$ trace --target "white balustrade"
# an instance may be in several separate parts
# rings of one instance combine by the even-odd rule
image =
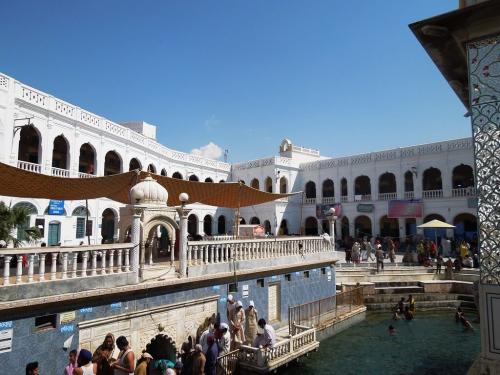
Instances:
[[[405,191],[404,194],[404,199],[414,199],[414,191]]]
[[[397,199],[397,194],[396,192],[392,192],[390,193],[379,193],[378,195],[378,199],[381,200],[385,201]]]
[[[114,255],[116,251],[117,257],[117,262],[116,264],[117,272],[122,272],[122,260],[124,257],[125,263],[125,272],[130,272],[130,248],[133,246],[129,244],[113,244],[109,245],[68,247],[13,248],[15,249],[3,249],[0,255],[4,259],[3,266],[3,282],[0,286],[12,285],[11,274],[11,260],[16,258],[17,262],[15,269],[15,284],[20,284],[24,282],[32,283],[43,282],[49,282],[71,278],[82,278],[98,275],[97,261],[98,255],[101,255],[101,265],[98,272],[102,275],[111,274],[115,273]],[[90,276],[87,271],[88,267],[89,253],[91,258]],[[46,275],[47,262],[50,262],[50,276]],[[27,263],[27,270],[25,275],[23,275],[23,261]],[[109,262],[106,266],[106,257],[109,253]]]
[[[78,172],[78,178],[92,178],[97,177],[96,175],[84,173],[82,172]]]
[[[471,186],[472,187],[460,188],[456,188],[452,189],[452,196],[455,197],[475,197],[476,195],[476,191],[475,187]]]
[[[335,197],[323,197],[322,199],[322,203],[325,204],[334,204],[335,202]]]
[[[341,203],[347,203],[348,201],[348,196],[341,196]]]
[[[423,190],[422,193],[422,197],[426,199],[435,199],[442,198],[443,196],[443,190],[441,189],[439,190]]]
[[[66,169],[56,168],[57,167],[52,167],[51,170],[51,175],[57,177],[70,177],[70,171]]]
[[[305,198],[304,200],[304,204],[316,204],[316,199],[315,197],[313,198]]]
[[[18,160],[17,165],[18,169],[19,168],[30,172],[41,173],[41,165],[39,164],[22,161]]]

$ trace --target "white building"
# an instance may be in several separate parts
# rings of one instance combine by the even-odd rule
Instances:
[[[465,229],[470,236],[475,229],[476,215],[473,171],[472,140],[467,138],[338,158],[323,157],[317,150],[300,147],[285,139],[281,144],[279,155],[233,165],[169,149],[156,141],[156,126],[138,121],[118,124],[28,86],[0,73],[0,161],[30,171],[58,176],[87,178],[109,175],[135,169],[140,169],[167,176],[206,182],[241,181],[253,187],[270,192],[304,191],[304,194],[241,210],[243,222],[264,224],[268,232],[296,234],[301,233],[314,234],[329,230],[320,213],[330,204],[343,208],[336,225],[337,236],[365,234],[403,236],[415,233],[415,225],[436,217],[457,225],[459,234]],[[87,239],[85,231],[86,214],[85,201],[53,202],[49,211],[49,200],[0,197],[8,205],[23,204],[32,210],[31,222],[26,225],[39,227],[43,232],[43,242],[50,244],[74,244]],[[126,233],[120,233],[118,224],[121,204],[106,199],[88,201],[89,214],[88,233],[92,243],[123,240]],[[232,229],[234,210],[193,204],[189,224],[189,233],[204,235],[229,233]],[[387,219],[388,205],[391,200],[422,199],[422,217]]]

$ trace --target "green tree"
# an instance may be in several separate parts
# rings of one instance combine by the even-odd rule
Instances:
[[[7,245],[11,244],[15,247],[19,247],[24,242],[30,243],[41,237],[40,231],[35,227],[26,228],[26,223],[29,223],[30,212],[28,208],[22,206],[11,208],[10,206],[6,206],[4,202],[0,202],[0,239],[5,241]],[[20,239],[12,235],[16,229],[24,231],[19,237]]]

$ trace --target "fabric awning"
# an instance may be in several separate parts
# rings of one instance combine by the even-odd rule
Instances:
[[[445,222],[435,219],[428,222],[418,226],[418,228],[438,229],[440,228],[447,229],[451,229],[456,227]]]
[[[0,195],[27,198],[36,198],[70,200],[77,200],[103,198],[108,198],[125,204],[129,203],[129,193],[131,188],[149,173],[142,171],[132,171],[110,176],[90,178],[69,178],[52,176],[26,171],[0,162]],[[151,176],[167,189],[169,196],[167,204],[172,207],[180,204],[178,197],[181,192],[187,192],[190,198],[188,203],[200,203],[220,207],[235,208],[256,205],[293,195],[298,193],[278,194],[264,192],[239,183],[232,182],[224,183],[213,183],[186,181],[158,175]]]

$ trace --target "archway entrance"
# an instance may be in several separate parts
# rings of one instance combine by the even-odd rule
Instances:
[[[345,216],[344,216],[341,221],[341,235],[343,240],[345,240],[350,235],[349,230],[349,219]]]
[[[148,263],[151,264],[155,261],[170,260],[170,259],[175,260],[177,255],[176,253],[172,259],[171,251],[174,251],[172,244],[172,239],[170,235],[166,224],[159,224],[152,227],[149,231],[145,245],[146,256],[148,256]],[[174,230],[170,227],[171,231]]]
[[[287,220],[285,219],[283,219],[280,224],[279,231],[278,235],[288,235],[289,232],[288,231]]]
[[[146,349],[147,353],[151,354],[155,360],[168,360],[174,363],[176,362],[176,352],[177,354],[176,344],[174,340],[168,336],[163,334],[158,334],[152,339],[150,343],[146,345]]]
[[[203,229],[204,227],[204,234],[208,236],[211,236],[212,234],[212,218],[210,215],[206,215],[204,218]]]
[[[194,214],[190,214],[188,217],[188,233],[189,235],[194,237],[195,236],[198,234],[198,217]]]
[[[305,221],[305,235],[308,236],[314,236],[318,235],[318,223],[316,218],[312,217],[308,217]]]
[[[221,215],[218,219],[218,234],[220,234],[221,235],[226,233],[226,221],[225,216]]]
[[[405,219],[405,230],[406,236],[412,236],[416,235],[416,219],[414,218],[409,218]]]
[[[264,223],[265,233],[267,234],[271,234],[272,230],[271,228],[271,224],[269,220],[265,220]]]
[[[400,236],[398,219],[394,218],[388,218],[386,214],[385,216],[381,217],[379,225],[380,225],[380,236],[382,237],[386,237],[399,238]]]
[[[364,215],[361,215],[356,218],[354,223],[355,229],[355,236],[359,237],[363,237],[365,236],[370,237],[373,235],[372,232],[372,224],[370,218]]]
[[[458,215],[454,218],[453,225],[455,225],[454,234],[455,238],[465,239],[470,241],[476,238],[478,234],[477,231],[477,219],[474,215],[467,213],[463,213]]]
[[[250,224],[255,225],[259,225],[260,223],[260,219],[257,217],[252,217],[250,220]]]
[[[102,215],[101,228],[102,243],[113,243],[114,239],[115,225],[115,215],[114,211],[108,208],[109,209],[104,210]]]
[[[53,145],[52,162],[52,167],[62,169],[68,169],[69,161],[68,145],[67,141],[64,136],[60,135],[54,139]]]
[[[34,126],[25,126],[21,128],[19,143],[18,156],[18,160],[37,164],[39,163],[40,155],[40,137],[37,131]]]

